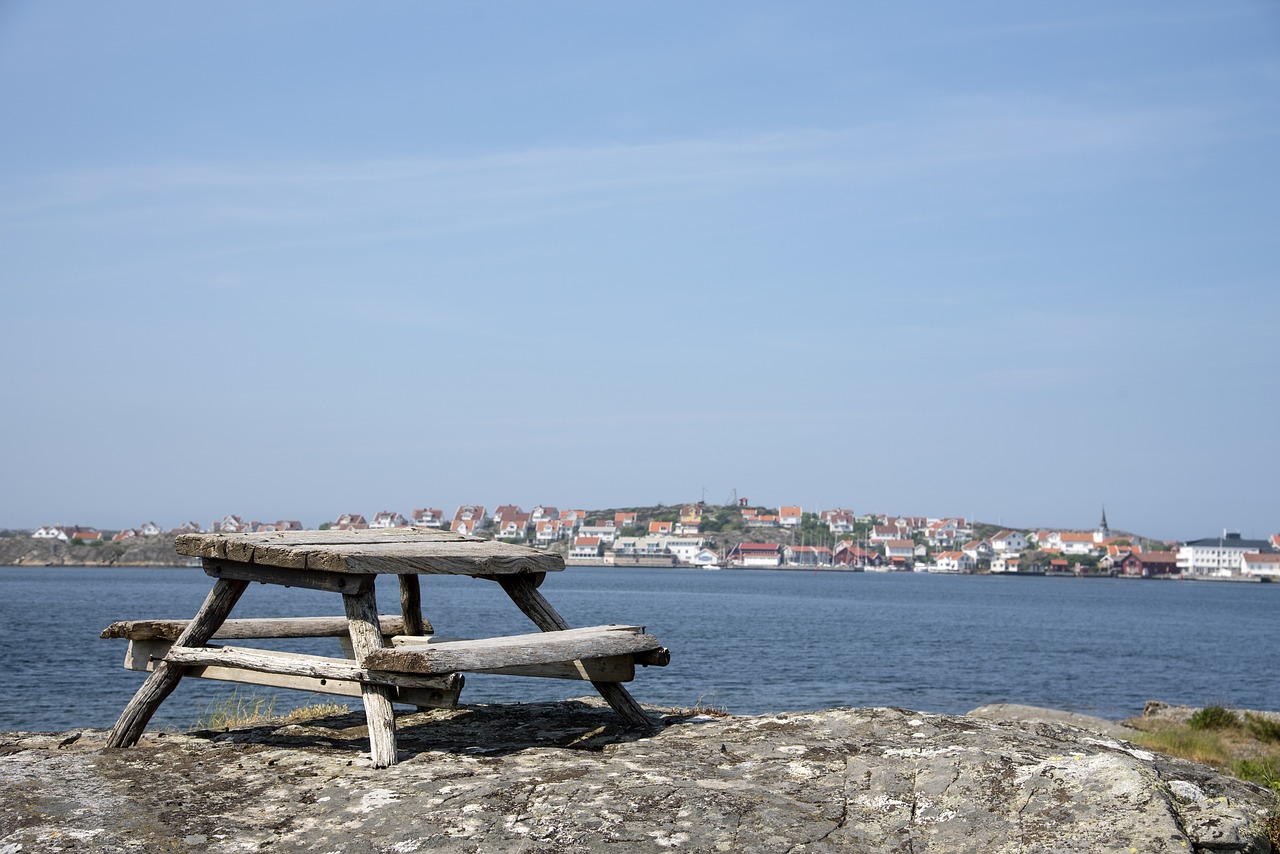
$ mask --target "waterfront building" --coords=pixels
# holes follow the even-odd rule
[[[1250,577],[1254,576],[1276,580],[1280,580],[1280,553],[1269,553],[1246,554],[1242,556],[1240,570],[1242,575]]]
[[[1237,574],[1241,571],[1241,559],[1244,555],[1269,551],[1269,541],[1245,539],[1237,532],[1225,532],[1220,536],[1187,541],[1179,548],[1177,554],[1177,569],[1183,575],[1226,576]]]

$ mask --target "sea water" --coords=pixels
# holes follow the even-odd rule
[[[841,706],[892,706],[958,714],[991,702],[1025,703],[1118,718],[1138,714],[1149,698],[1190,705],[1220,704],[1280,711],[1280,680],[1273,678],[1280,644],[1276,629],[1280,585],[881,573],[572,567],[549,575],[541,590],[572,625],[643,624],[672,652],[668,668],[639,668],[631,692],[645,704],[687,707],[702,703],[742,715]],[[0,571],[0,730],[54,731],[111,725],[145,676],[122,668],[127,641],[99,639],[100,631],[116,619],[191,618],[212,582],[200,569],[9,568]],[[424,611],[438,633],[457,638],[519,633],[535,630],[494,583],[480,579],[425,576],[422,580]],[[275,699],[277,712],[326,697],[191,679],[183,681],[152,720],[152,727],[189,728],[210,705],[236,691]],[[514,702],[561,699],[594,693],[584,682],[468,674],[463,703]],[[343,607],[336,594],[253,584],[236,607],[233,617],[340,615]],[[340,654],[336,639],[309,639],[257,644],[317,654]],[[379,578],[381,612],[396,613],[399,592],[394,578]],[[336,698],[358,710],[358,699]]]

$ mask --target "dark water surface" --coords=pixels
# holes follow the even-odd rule
[[[1280,585],[930,575],[645,569],[577,567],[549,575],[542,591],[571,624],[630,623],[645,625],[673,652],[669,668],[641,668],[630,688],[643,703],[686,706],[702,701],[742,714],[842,706],[895,706],[956,714],[990,702],[1027,703],[1119,718],[1138,713],[1148,698],[1193,705],[1216,703],[1280,711],[1280,679],[1276,679]],[[97,637],[115,619],[190,618],[210,588],[211,580],[198,569],[0,568],[0,730],[54,730],[110,726],[144,677],[121,667],[127,642]],[[534,630],[494,583],[470,578],[423,577],[424,609],[441,635],[472,637]],[[592,693],[585,682],[468,675],[463,702],[503,702],[566,698]],[[238,605],[233,617],[341,614],[341,600],[333,594],[252,584]],[[162,707],[151,725],[185,728],[236,685],[186,679]],[[336,654],[335,639],[271,643],[277,649]],[[382,578],[377,589],[384,614],[399,608],[395,578]],[[259,692],[277,697],[278,711],[316,699],[301,692]]]

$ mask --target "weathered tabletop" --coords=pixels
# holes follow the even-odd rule
[[[536,589],[547,572],[565,568],[560,555],[435,529],[413,528],[276,532],[253,534],[188,534],[176,538],[177,553],[201,559],[206,573],[217,580],[200,611],[185,627],[117,721],[108,744],[123,747],[137,742],[148,720],[193,664],[275,668],[286,675],[316,675],[322,669],[332,679],[335,666],[279,652],[270,663],[261,663],[252,651],[207,647],[250,582],[324,590],[342,594],[348,632],[359,667],[338,674],[359,683],[368,719],[373,763],[380,768],[396,762],[394,723],[391,701],[395,684],[432,687],[430,680],[382,672],[391,667],[425,672],[417,654],[387,652],[382,627],[387,618],[379,615],[373,581],[378,574],[393,574],[399,578],[404,635],[429,635],[431,626],[422,617],[418,575],[461,574],[493,580],[542,632],[567,632],[542,643],[527,639],[491,639],[500,648],[521,653],[538,645],[542,663],[556,657],[549,650],[564,649],[558,660],[568,661],[612,655],[622,648],[651,655],[645,663],[665,664],[667,655],[649,635],[627,641],[611,626],[596,627],[569,638],[569,625]],[[647,728],[651,724],[643,709],[618,682],[586,676],[629,726]],[[103,635],[136,637],[149,628],[121,622]],[[455,700],[462,683],[460,672],[437,678]],[[281,621],[239,621],[273,625]],[[444,654],[437,646],[433,657]]]
[[[176,537],[176,550],[182,555],[291,569],[353,574],[457,574],[481,576],[557,571],[565,568],[561,556],[528,548],[430,528],[391,529],[300,531],[247,534],[189,534]]]

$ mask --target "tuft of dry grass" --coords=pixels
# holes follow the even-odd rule
[[[189,729],[194,730],[214,730],[253,725],[297,723],[340,714],[346,714],[349,710],[345,704],[327,700],[296,708],[282,715],[275,714],[275,697],[259,695],[255,692],[243,693],[238,689],[208,705]]]
[[[699,715],[705,715],[713,717],[729,717],[730,713],[726,707],[722,705],[711,705],[706,702],[705,695],[700,695],[693,706],[680,708],[676,709],[676,716],[681,717],[693,717]]]
[[[1264,786],[1280,794],[1280,725],[1271,719],[1247,712],[1242,715],[1219,706],[1198,710],[1184,722],[1164,722],[1136,736],[1131,740],[1145,747],[1164,753],[1208,765],[1238,778]]]

